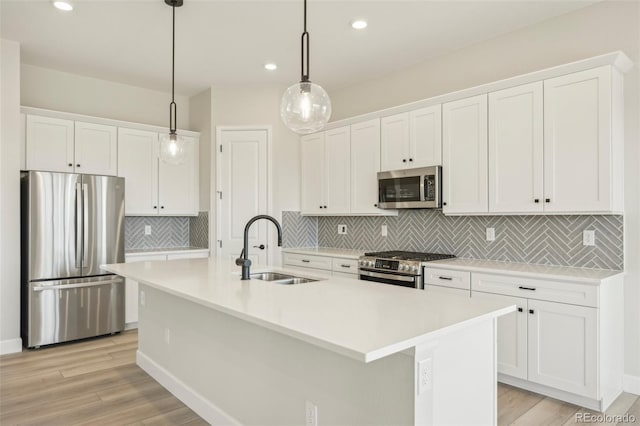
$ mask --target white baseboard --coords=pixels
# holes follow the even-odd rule
[[[138,329],[138,322],[136,321],[137,322],[125,323],[125,329],[126,331],[134,329]]]
[[[640,376],[624,375],[623,378],[623,388],[624,392],[631,393],[636,395],[640,395]]]
[[[211,425],[231,425],[235,426],[242,425],[239,421],[228,414],[181,381],[164,368],[138,350],[136,354],[136,361],[139,366],[172,394],[190,408]]]
[[[22,342],[21,338],[15,338],[17,339],[12,339],[0,341],[0,355],[22,352]]]

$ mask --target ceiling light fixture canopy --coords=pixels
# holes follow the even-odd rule
[[[183,6],[183,0],[165,0],[166,4],[172,7],[172,18],[173,22],[172,29],[172,85],[171,89],[172,93],[172,100],[170,104],[170,110],[169,133],[160,135],[160,159],[166,163],[179,164],[184,161],[185,151],[185,140],[181,136],[177,134],[177,106],[175,102],[175,8]]]
[[[60,10],[66,11],[70,11],[74,9],[71,3],[67,1],[59,0],[55,0],[51,2],[55,5],[53,6]]]
[[[294,132],[301,134],[307,134],[319,131],[325,126],[331,115],[331,103],[328,94],[320,85],[313,83],[309,80],[309,34],[307,30],[307,0],[304,0],[304,30],[301,37],[301,80],[287,89],[284,94],[281,103],[281,117],[285,125]]]

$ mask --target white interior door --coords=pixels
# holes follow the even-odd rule
[[[218,145],[218,256],[235,260],[240,254],[243,247],[243,239],[245,224],[254,216],[268,213],[268,137],[267,130],[221,130],[219,134]],[[254,264],[268,264],[267,235],[267,226],[273,226],[263,219],[251,225],[249,236],[249,257]]]

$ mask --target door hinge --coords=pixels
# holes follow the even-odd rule
[[[223,242],[222,244],[222,240],[218,240],[219,246],[219,248],[222,248]]]
[[[220,153],[224,152],[223,151],[223,145],[220,145],[219,148]]]
[[[219,195],[219,199],[222,200],[223,198],[222,191],[217,191]]]

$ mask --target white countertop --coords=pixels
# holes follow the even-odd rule
[[[189,252],[209,252],[209,248],[193,247],[183,247],[161,248],[129,249],[125,250],[125,256],[160,255]]]
[[[464,296],[437,291],[428,292],[402,287],[338,277],[301,285],[285,285],[256,280],[240,281],[240,268],[226,259],[211,258],[105,265],[105,269],[174,295],[358,360],[368,362],[408,349],[441,335],[515,310],[515,306],[502,302],[474,299]],[[287,270],[273,267],[263,268],[253,267],[252,272],[263,270]]]
[[[552,279],[555,280],[598,284],[603,280],[624,273],[624,271],[617,270],[595,269],[522,263],[514,263],[486,260],[462,259],[457,258],[426,262],[423,264],[430,268],[445,268],[465,271],[487,273],[495,273],[532,278]]]
[[[357,259],[366,252],[363,250],[357,250],[321,247],[310,247],[306,248],[283,248],[282,251],[284,253],[294,253],[301,254],[316,255],[339,258],[352,259]]]

